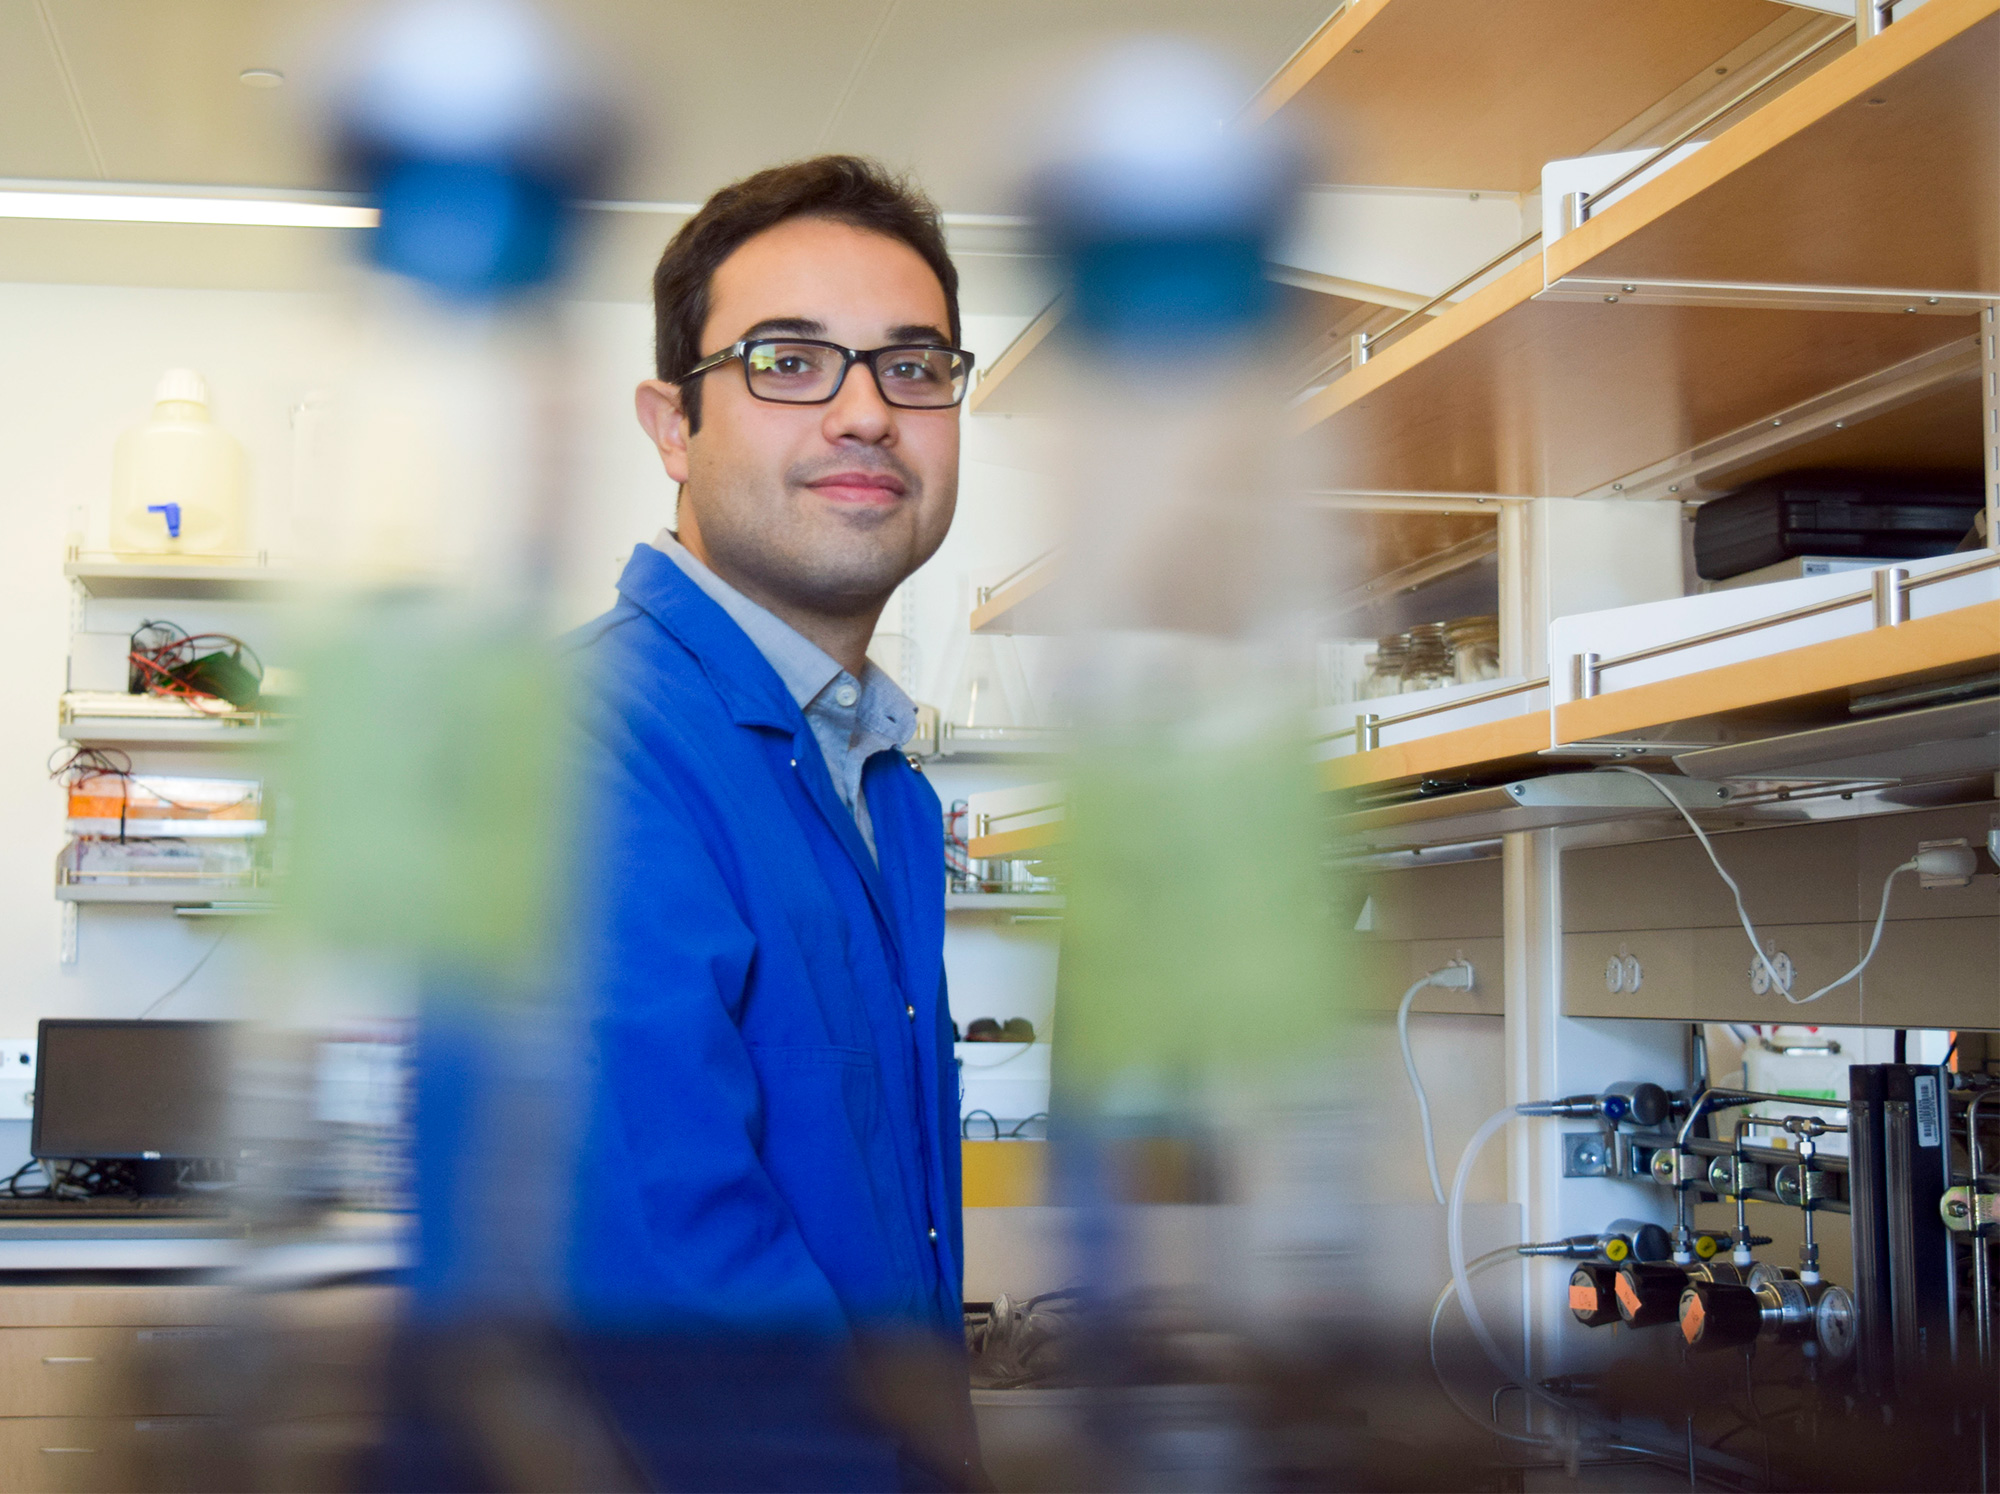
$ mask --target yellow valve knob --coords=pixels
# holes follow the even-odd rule
[[[1603,1255],[1612,1263],[1621,1263],[1631,1255],[1630,1245],[1623,1237],[1615,1235],[1606,1240],[1602,1248]]]
[[[1701,1259],[1706,1260],[1713,1258],[1719,1251],[1721,1243],[1715,1236],[1708,1234],[1700,1234],[1695,1237],[1695,1252]]]

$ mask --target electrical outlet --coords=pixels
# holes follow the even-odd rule
[[[33,1102],[36,1083],[37,1042],[33,1039],[0,1041],[0,1120],[28,1120],[33,1118]]]

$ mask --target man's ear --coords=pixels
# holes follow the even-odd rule
[[[635,392],[635,409],[639,423],[657,448],[668,477],[677,484],[686,484],[689,470],[687,444],[688,432],[680,386],[658,380],[648,380],[639,384]]]

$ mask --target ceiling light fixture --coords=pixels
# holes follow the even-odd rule
[[[0,218],[102,222],[352,229],[373,228],[380,217],[374,208],[335,199],[328,195],[312,198],[163,192],[158,189],[117,191],[49,190],[44,184],[0,183]]]
[[[250,67],[239,72],[239,82],[250,88],[264,90],[274,89],[282,86],[286,80],[284,74],[277,69],[264,67]]]

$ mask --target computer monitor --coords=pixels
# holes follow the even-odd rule
[[[171,1191],[174,1162],[224,1157],[234,1153],[227,1136],[227,1097],[232,1023],[199,1021],[43,1019],[40,1023],[31,1151],[34,1156],[56,1160],[130,1160],[139,1164],[143,1192]]]

